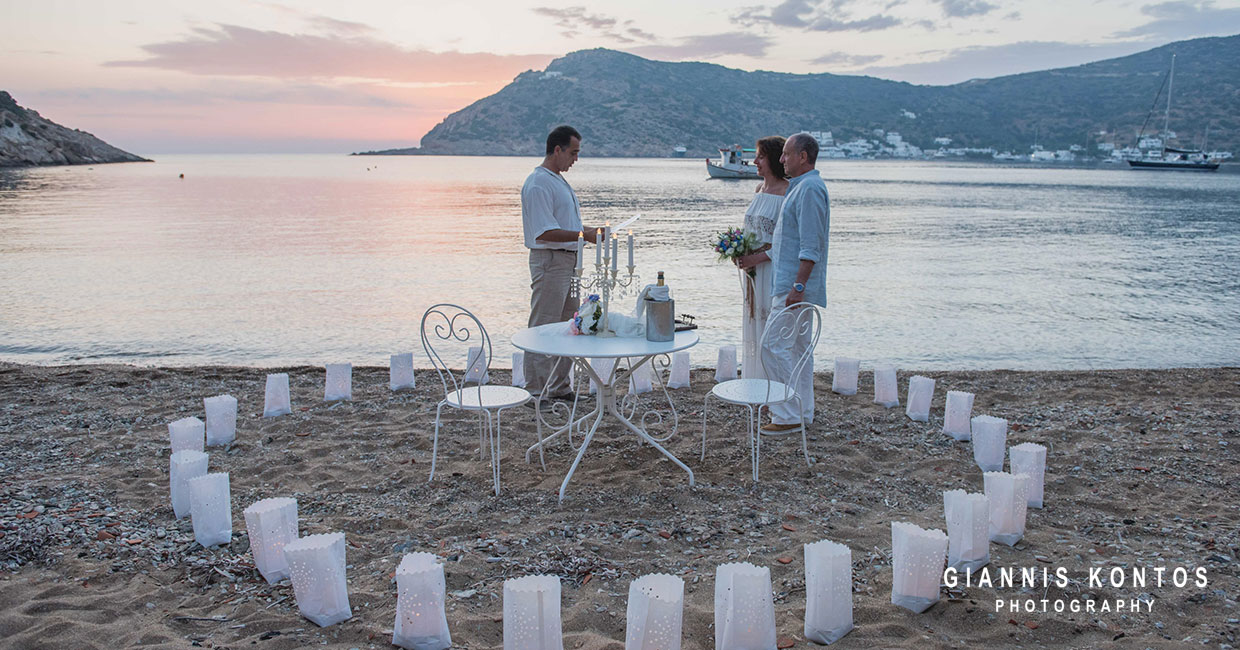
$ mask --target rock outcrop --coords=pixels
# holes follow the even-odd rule
[[[149,160],[114,147],[87,132],[65,127],[40,116],[36,111],[19,106],[9,93],[0,90],[0,167],[14,167],[48,165],[91,164],[114,162],[149,162]]]

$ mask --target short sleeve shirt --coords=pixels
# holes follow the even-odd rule
[[[574,231],[582,231],[579,202],[574,192],[564,177],[538,165],[527,178],[521,191],[522,215],[525,247],[532,249],[554,249],[576,251],[578,246],[576,241],[568,242],[542,242],[537,240],[538,236],[550,230],[560,229]]]

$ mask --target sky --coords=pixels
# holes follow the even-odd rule
[[[1071,65],[1130,54],[1178,40],[1240,33],[1240,0],[666,0],[586,1],[551,4],[548,0],[354,1],[167,0],[0,0],[0,89],[53,121],[90,132],[134,153],[342,152],[412,146],[445,116],[501,89],[523,70],[542,69],[555,58],[576,50],[604,47],[666,61],[706,61],[740,69],[803,73],[861,74],[933,86]]]

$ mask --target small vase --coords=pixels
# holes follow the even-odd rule
[[[1029,476],[1028,495],[1027,506],[1039,509],[1043,507],[1045,473],[1047,450],[1043,445],[1027,442],[1012,447],[1009,451],[1011,473],[1016,474],[1025,474]]]
[[[535,575],[505,580],[503,592],[503,650],[563,650],[561,622],[561,591],[560,578],[556,576]]]
[[[855,395],[857,391],[860,361],[854,358],[842,357],[836,357],[832,382],[832,392],[843,395]]]
[[[352,367],[350,363],[327,364],[324,397],[324,401],[337,401],[344,400],[348,401],[352,399],[351,377]]]
[[[874,373],[874,402],[888,408],[894,407],[899,405],[898,393],[897,374],[895,366],[891,364],[880,364],[875,366]]]
[[[1006,452],[1007,420],[987,415],[979,415],[971,419],[971,434],[975,461],[983,472],[1002,471]]]
[[[193,479],[207,475],[208,454],[200,451],[188,450],[174,452],[170,457],[170,495],[175,517],[179,519],[191,514],[191,503],[188,482]]]
[[[944,492],[944,508],[949,540],[947,564],[958,571],[976,570],[989,563],[989,502],[985,494],[969,493],[959,489]]]
[[[401,354],[390,355],[390,371],[389,388],[393,391],[415,388],[416,384],[413,365],[413,353],[403,353]]]
[[[237,399],[229,395],[221,395],[214,397],[204,398],[204,408],[206,416],[205,426],[206,444],[210,446],[223,446],[230,445],[235,439],[237,416]]]
[[[297,502],[292,498],[283,497],[263,499],[246,508],[243,512],[255,565],[263,577],[270,583],[274,584],[289,576],[289,567],[284,554],[284,547],[299,537]]]
[[[924,376],[914,376],[909,379],[907,398],[906,414],[911,420],[928,423],[930,407],[934,392],[935,380]]]
[[[206,547],[230,543],[232,534],[232,526],[229,475],[225,473],[210,473],[187,481],[190,495],[192,525],[195,539],[201,546]]]
[[[921,613],[939,601],[940,584],[948,545],[948,535],[937,529],[923,529],[913,524],[904,522],[892,522],[892,558],[893,562],[892,603],[906,608],[915,613]]]
[[[816,643],[831,644],[842,638],[853,629],[852,578],[851,550],[845,545],[826,540],[804,545],[806,581],[806,605],[804,625],[805,639]]]
[[[776,646],[776,634],[773,603],[769,568],[746,563],[730,563],[717,566],[715,590],[715,650],[773,650]]]
[[[1013,547],[1023,536],[1026,521],[1029,477],[1025,474],[1011,474],[1003,472],[985,472],[984,477],[985,492],[989,502],[990,540]]]
[[[737,378],[737,353],[735,345],[724,345],[719,348],[716,369],[715,379],[717,383],[733,380]]]
[[[205,435],[205,426],[202,420],[195,417],[187,417],[175,421],[168,424],[168,428],[172,453],[185,450],[204,451]]]
[[[288,543],[284,549],[296,600],[300,613],[305,617],[321,627],[326,627],[349,619],[352,615],[348,594],[346,575],[345,536],[339,532],[306,536]]]
[[[406,553],[396,571],[396,578],[398,595],[392,641],[394,645],[410,650],[446,650],[451,647],[451,638],[445,611],[446,587],[443,565],[439,563],[437,557],[430,553]]]
[[[690,388],[690,353],[687,351],[680,351],[673,354],[667,386],[672,389],[685,388]]]
[[[684,582],[680,577],[664,574],[648,574],[630,582],[627,605],[625,650],[679,650],[681,646],[684,590]]]
[[[974,400],[974,394],[960,391],[947,391],[943,431],[958,441],[969,441],[971,437],[970,421],[972,408]]]
[[[291,413],[291,406],[288,373],[267,374],[265,396],[264,417],[272,417]]]

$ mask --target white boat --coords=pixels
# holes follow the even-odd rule
[[[1220,162],[1212,159],[1205,151],[1204,137],[1202,149],[1187,149],[1168,146],[1167,142],[1175,138],[1175,133],[1169,130],[1169,117],[1172,98],[1172,91],[1174,72],[1175,55],[1173,53],[1169,70],[1163,82],[1167,90],[1167,102],[1164,117],[1164,127],[1160,139],[1146,138],[1145,129],[1153,110],[1153,106],[1138,136],[1139,142],[1145,144],[1152,140],[1158,142],[1155,151],[1147,151],[1142,158],[1129,158],[1127,161],[1131,169],[1198,171],[1217,171]],[[1155,104],[1162,92],[1162,86],[1155,98]]]
[[[720,149],[720,158],[718,162],[706,159],[708,172],[711,178],[728,179],[760,179],[756,166],[744,155],[756,153],[755,149],[745,149],[736,144],[730,147]]]
[[[676,146],[673,150],[672,157],[677,158],[682,158],[686,156],[687,152],[687,148],[683,146]]]

